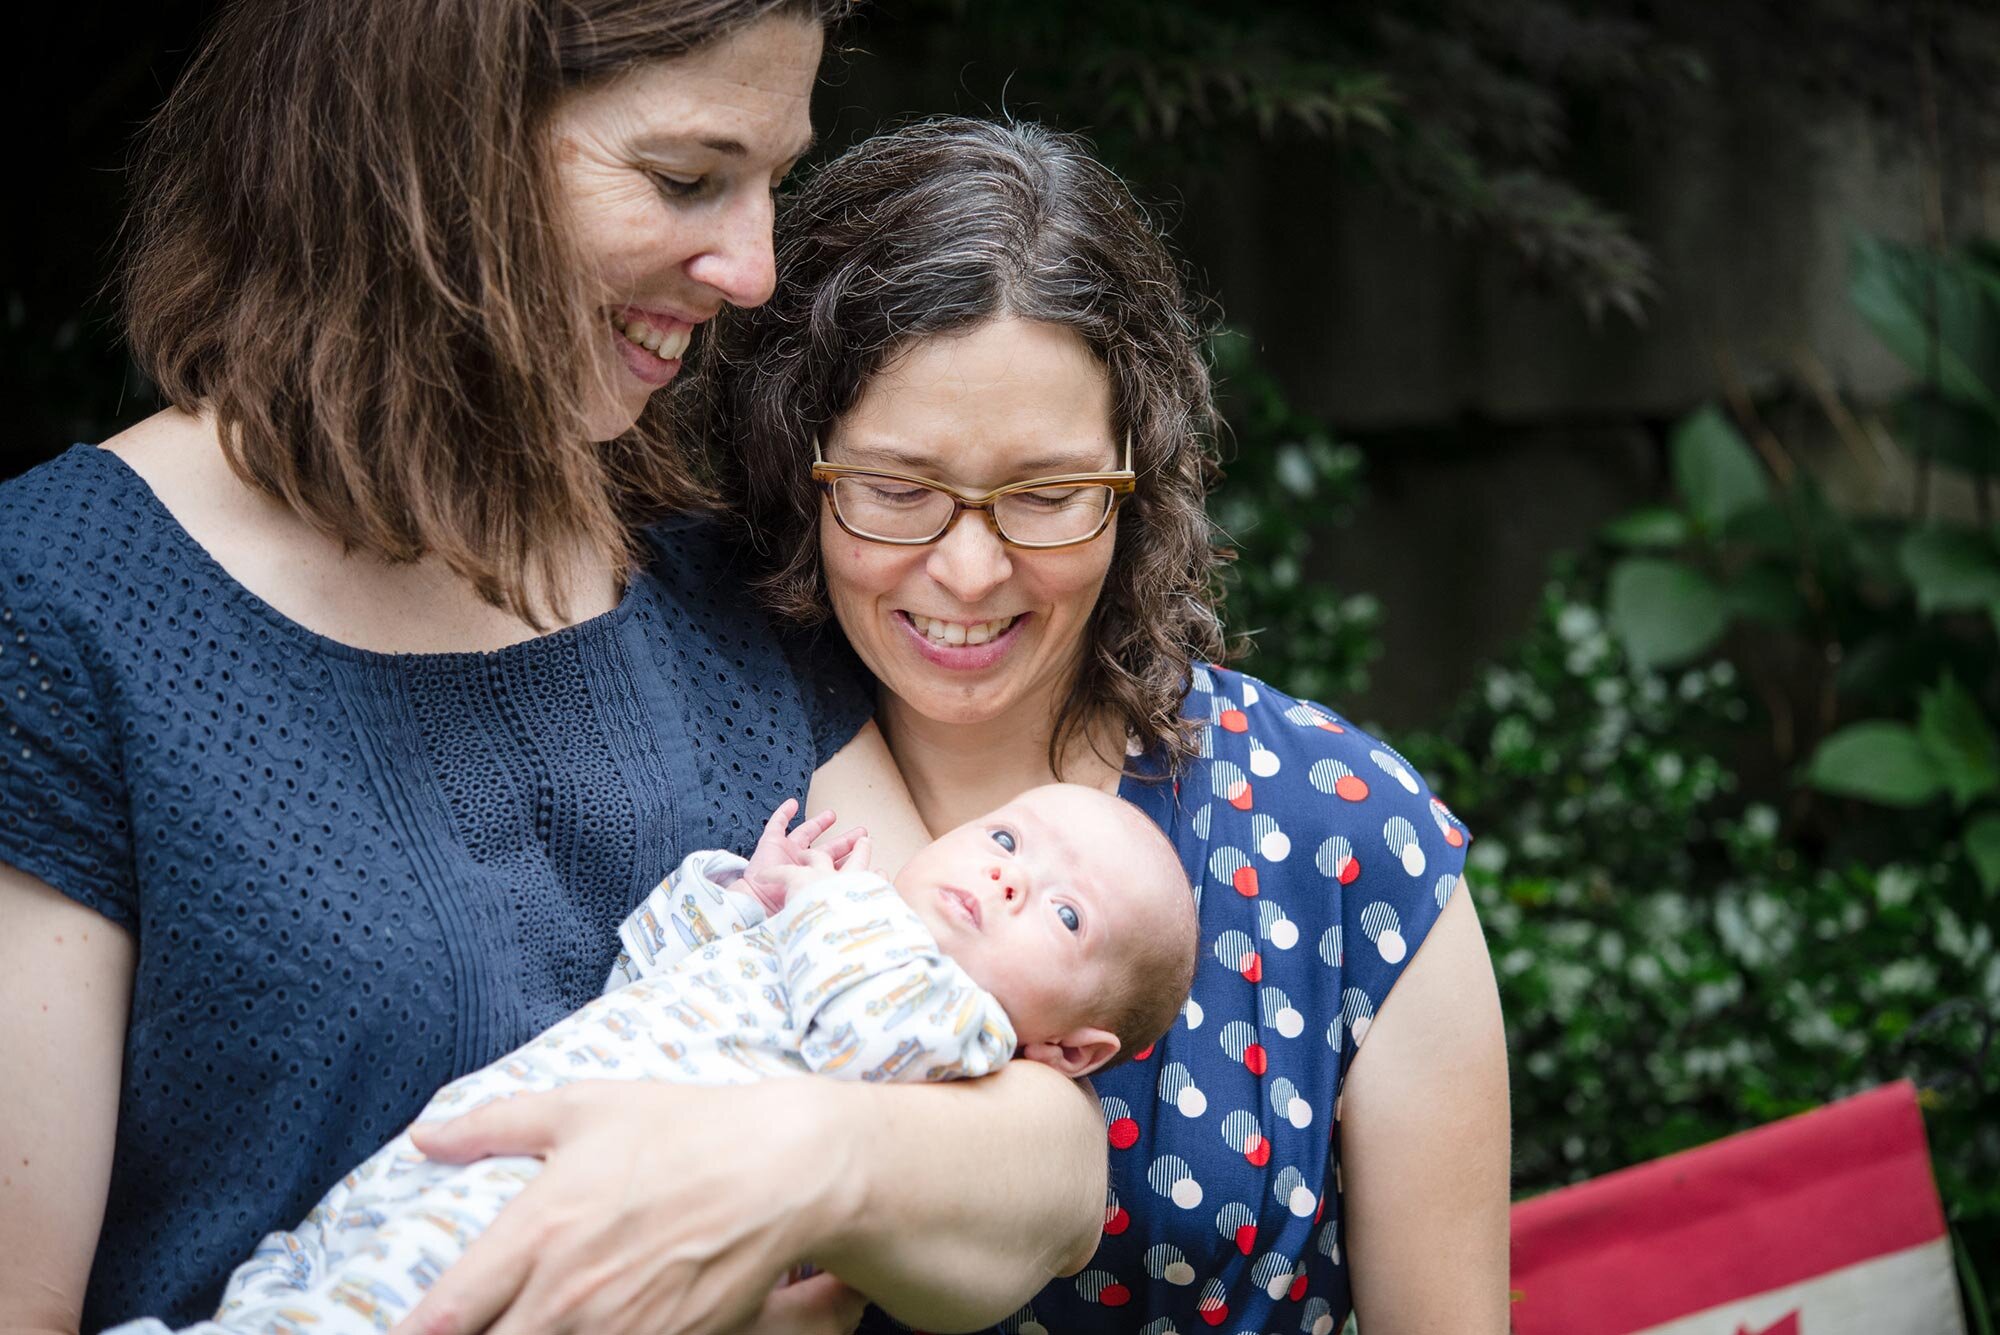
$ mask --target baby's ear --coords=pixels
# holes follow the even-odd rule
[[[1114,1058],[1120,1050],[1120,1041],[1116,1035],[1098,1028],[1080,1028],[1053,1040],[1023,1044],[1021,1055],[1049,1066],[1070,1078],[1080,1078],[1097,1070]]]

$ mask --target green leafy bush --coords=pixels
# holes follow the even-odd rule
[[[1920,1086],[1942,1193],[1965,1257],[1968,1304],[1984,1320],[1982,1291],[2000,1286],[2000,1074],[1992,1060],[2000,1025],[2000,729],[2000,531],[1990,524],[1840,514],[1776,439],[1760,434],[1757,450],[1722,412],[1705,408],[1673,432],[1671,502],[1619,518],[1596,548],[1560,562],[1529,632],[1433,733],[1396,739],[1476,832],[1467,873],[1492,945],[1513,1052],[1517,1187],[1529,1193],[1681,1149],[1902,1076]],[[1981,491],[2000,470],[2000,268],[1985,251],[1944,257],[1865,240],[1855,245],[1854,304],[1924,381],[1892,411],[1899,439],[1928,468],[1970,472]],[[1234,588],[1234,623],[1275,627],[1257,643],[1251,668],[1286,684],[1312,679],[1314,641],[1290,638],[1274,587],[1246,578]]]

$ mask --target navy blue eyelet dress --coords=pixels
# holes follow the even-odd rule
[[[268,1229],[294,1224],[341,1174],[396,1134],[442,1085],[499,1057],[596,995],[616,951],[618,922],[685,852],[711,846],[747,852],[777,799],[804,795],[810,775],[868,716],[862,681],[823,675],[803,694],[793,659],[754,614],[714,532],[692,523],[650,533],[650,559],[612,612],[560,632],[487,654],[384,655],[337,645],[282,617],[223,572],[112,453],[81,445],[0,489],[0,859],[131,931],[138,951],[108,1208],[83,1313],[85,1331],[144,1315],[182,1325],[211,1314],[223,1281]]]

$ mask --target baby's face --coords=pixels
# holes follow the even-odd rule
[[[1105,1025],[1112,999],[1120,995],[1133,955],[1129,943],[1166,915],[1158,901],[1157,878],[1141,874],[1147,863],[1131,830],[1104,795],[1064,786],[1034,789],[995,811],[947,833],[915,855],[896,878],[895,888],[935,935],[943,949],[1003,1006],[1023,1043],[1054,1041],[1078,1025]]]

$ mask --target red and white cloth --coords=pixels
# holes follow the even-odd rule
[[[1914,1087],[1900,1082],[1724,1140],[1521,1202],[1512,1212],[1513,1323],[1519,1335],[1964,1335],[1951,1247],[1933,1177]]]

